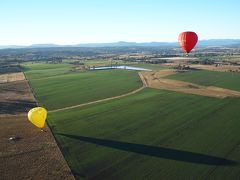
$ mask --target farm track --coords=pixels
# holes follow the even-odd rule
[[[147,87],[159,89],[173,90],[173,91],[186,93],[189,94],[194,94],[204,96],[208,96],[217,98],[234,97],[240,97],[240,92],[235,91],[227,89],[215,87],[211,86],[212,87],[206,87],[194,84],[181,81],[172,80],[163,78],[164,77],[169,75],[176,74],[177,72],[173,70],[161,70],[161,71],[153,73],[154,72],[139,72],[138,74],[141,80],[142,80],[143,86],[140,88],[135,90],[128,93],[117,96],[112,97],[81,104],[66,107],[48,111],[51,112],[57,112],[76,108],[99,103],[108,101],[125,97],[131,95],[135,94]]]
[[[108,101],[121,98],[131,95],[135,94],[139,92],[144,89],[147,85],[147,84],[144,78],[140,72],[139,75],[143,83],[143,86],[142,87],[128,93],[117,96],[112,97],[103,99],[90,102],[76,105],[62,108],[54,110],[48,111],[49,112],[56,112],[72,109],[85,106],[99,103]]]
[[[203,96],[219,98],[234,97],[240,97],[240,92],[228,89],[216,87],[214,86],[203,86],[196,84],[175,80],[168,79],[162,77],[177,73],[172,70],[166,70],[168,71],[150,72],[140,72],[143,81],[143,79],[144,79],[146,86],[152,88],[158,89],[162,89],[191,94],[193,94]]]
[[[76,108],[108,101],[116,99],[119,99],[128,96],[133,95],[141,91],[145,88],[147,87],[159,89],[165,89],[173,91],[185,93],[190,94],[194,94],[202,96],[208,96],[218,98],[223,98],[231,96],[232,97],[238,97],[240,96],[240,92],[230,90],[216,87],[212,87],[202,86],[195,84],[186,82],[167,79],[161,78],[172,74],[178,73],[173,70],[168,70],[164,71],[164,69],[161,73],[159,72],[154,72],[143,74],[146,72],[139,72],[138,74],[142,81],[143,85],[139,88],[133,91],[117,96],[102,99],[86,103],[79,104],[67,107],[57,109],[49,111],[50,112],[57,112]],[[217,170],[218,166],[217,166],[210,170],[207,176],[205,177],[211,177],[215,172]],[[230,150],[225,156],[226,157],[233,152],[238,145],[237,146]],[[185,126],[185,122],[184,121],[183,128],[184,129],[191,128],[192,128],[192,126],[188,126],[184,127]],[[180,130],[181,132],[182,130],[181,128],[179,131],[178,128],[174,134],[178,135]],[[166,144],[169,138],[167,136],[166,139]],[[165,140],[162,141],[165,143]],[[160,84],[160,87],[156,87],[159,86]],[[172,133],[171,136],[172,138]]]

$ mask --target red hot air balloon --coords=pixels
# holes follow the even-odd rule
[[[185,52],[188,54],[195,46],[197,44],[198,38],[197,34],[194,32],[186,31],[188,32],[183,32],[179,35],[178,40],[181,47],[184,51]]]

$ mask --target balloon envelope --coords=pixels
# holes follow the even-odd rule
[[[47,116],[47,110],[45,108],[39,107],[38,107],[31,109],[28,113],[28,117],[29,121],[39,128],[43,128],[44,127]]]
[[[198,38],[197,34],[194,32],[186,31],[188,32],[183,32],[179,35],[178,40],[181,47],[184,51],[184,52],[189,53],[195,46],[197,44]]]

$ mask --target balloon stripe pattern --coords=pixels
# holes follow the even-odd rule
[[[178,40],[181,47],[185,53],[190,53],[191,51],[195,46],[197,44],[198,38],[197,34],[195,32],[187,31],[185,32],[183,32],[179,35]]]

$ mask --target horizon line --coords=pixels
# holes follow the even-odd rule
[[[134,43],[138,44],[149,43],[178,43],[178,41],[117,41],[113,42],[94,42],[78,43],[60,44],[52,42],[40,43],[24,44],[0,44],[0,46],[22,46],[24,47],[38,45],[48,45],[65,46],[74,46],[83,45],[100,44],[109,44],[126,43]],[[218,40],[240,40],[240,38],[215,38],[213,39],[200,39],[197,41],[201,41]]]

